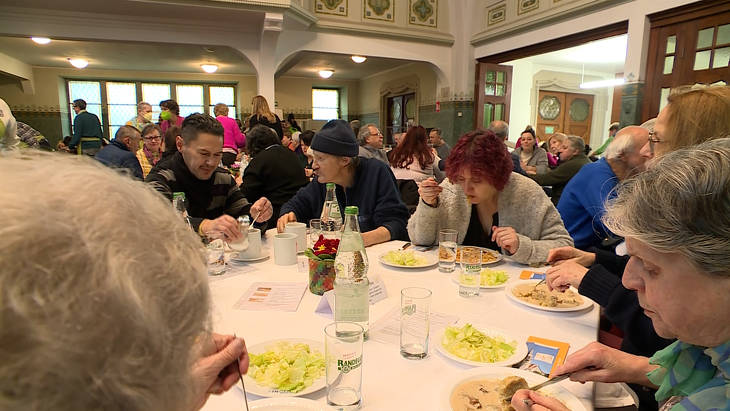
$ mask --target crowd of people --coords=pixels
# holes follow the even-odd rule
[[[359,222],[365,247],[392,240],[407,240],[419,245],[435,245],[441,228],[458,231],[458,243],[496,249],[520,264],[549,264],[545,280],[549,288],[564,291],[571,286],[600,305],[606,318],[624,334],[620,350],[595,342],[571,354],[555,374],[569,374],[572,381],[629,382],[640,396],[642,409],[728,409],[730,378],[730,200],[730,86],[697,89],[672,95],[653,123],[611,127],[608,142],[589,154],[582,137],[555,133],[542,141],[531,126],[525,129],[514,152],[507,149],[508,125],[502,121],[466,133],[448,145],[441,129],[414,125],[392,137],[399,143],[386,153],[378,125],[331,120],[318,130],[302,130],[292,115],[282,122],[261,95],[252,100],[252,114],[240,127],[222,103],[214,106],[215,117],[196,113],[183,118],[174,99],[160,102],[160,124],[153,122],[151,104],[140,102],[137,113],[106,145],[98,118],[87,111],[84,100],[74,100],[74,133],[65,147],[77,156],[13,150],[0,161],[0,181],[6,189],[0,200],[3,238],[0,299],[1,317],[0,384],[8,388],[0,398],[2,409],[189,409],[202,406],[209,394],[225,392],[249,366],[244,340],[214,333],[210,324],[210,298],[200,240],[216,233],[231,242],[241,237],[236,218],[249,214],[257,227],[284,230],[287,223],[320,217],[329,182],[335,184],[340,211],[351,205],[359,206]],[[566,410],[562,403],[529,390],[519,390],[511,400],[515,410]],[[2,148],[14,148],[15,120],[2,115]],[[185,193],[188,225],[168,205],[175,193]],[[415,186],[416,202],[410,209],[404,197],[404,180]],[[613,249],[623,239],[626,256]],[[246,163],[236,176],[234,164]],[[587,154],[604,156],[593,162]]]

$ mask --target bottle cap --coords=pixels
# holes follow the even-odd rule
[[[350,215],[357,215],[359,211],[358,207],[356,206],[347,206],[345,209],[345,214]]]
[[[175,198],[182,197],[184,200],[185,196],[185,193],[183,192],[174,192],[173,195],[173,199]]]
[[[333,189],[335,186],[335,184],[333,183],[326,183],[326,188],[329,189]]]

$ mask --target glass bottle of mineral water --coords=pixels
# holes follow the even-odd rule
[[[358,206],[348,206],[345,210],[345,218],[344,227],[335,261],[336,278],[334,282],[335,302],[335,321],[346,321],[358,323],[365,330],[364,337],[368,337],[369,311],[369,280],[367,276],[368,270],[368,260],[358,222]]]
[[[336,231],[340,229],[342,225],[342,218],[336,196],[335,185],[334,183],[326,183],[326,190],[325,200],[320,218],[324,231]]]
[[[173,208],[182,218],[188,226],[191,226],[190,220],[187,211],[185,203],[186,197],[184,192],[173,192],[173,198],[172,205],[173,203]]]

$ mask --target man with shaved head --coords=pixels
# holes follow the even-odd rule
[[[557,208],[569,233],[574,240],[576,248],[586,249],[592,246],[598,246],[609,233],[601,221],[606,201],[616,185],[620,182],[644,170],[646,158],[640,155],[640,151],[649,138],[649,130],[645,128],[636,126],[628,126],[617,133],[611,143],[607,146],[604,157],[596,162],[585,165],[580,170],[570,181],[564,189]]]
[[[495,120],[490,123],[488,130],[492,131],[499,138],[504,142],[506,147],[510,145],[513,149],[515,145],[508,141],[509,129],[509,125],[507,122],[500,120]],[[521,166],[519,156],[513,152],[512,155],[513,167],[513,171],[523,175],[527,175]]]

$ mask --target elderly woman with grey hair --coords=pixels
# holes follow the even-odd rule
[[[0,250],[0,387],[0,410],[190,410],[202,407],[208,395],[229,389],[248,368],[248,356],[242,339],[210,333],[210,302],[205,256],[199,239],[173,211],[165,199],[141,182],[131,181],[93,161],[56,155],[8,155],[0,161],[0,217],[3,246]],[[102,214],[97,210],[114,210]]]
[[[554,370],[555,375],[568,374],[575,381],[631,382],[657,388],[656,398],[660,404],[660,410],[691,410],[729,409],[730,402],[730,298],[730,218],[730,138],[722,138],[666,154],[658,159],[653,167],[624,183],[619,189],[616,199],[609,203],[604,221],[612,231],[626,238],[630,259],[621,282],[628,288],[636,290],[641,306],[660,336],[678,340],[649,358],[633,355],[593,343],[569,356],[564,365]],[[518,410],[528,410],[535,403],[551,410],[566,410],[563,405],[533,392],[522,390],[515,394],[511,404]]]

